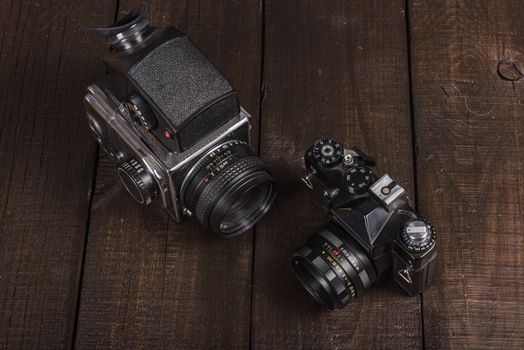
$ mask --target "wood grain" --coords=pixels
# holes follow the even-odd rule
[[[71,345],[76,310],[81,263],[96,157],[96,146],[89,133],[81,102],[85,86],[95,78],[94,72],[100,68],[98,57],[106,47],[105,43],[91,40],[82,29],[90,24],[98,24],[113,17],[115,10],[115,1],[97,1],[89,2],[70,0],[66,1],[1,1],[0,6],[0,171],[0,324],[0,347],[8,349],[39,348],[65,348]]]
[[[97,179],[97,186],[92,213],[76,344],[76,348],[175,348],[246,349],[249,343],[252,254],[252,232],[230,239],[223,239],[205,230],[194,219],[178,226],[157,208],[141,208],[130,199],[117,179],[114,166],[107,158],[102,158]],[[258,124],[260,73],[260,9],[256,1],[235,2],[210,0],[197,2],[151,2],[151,23],[160,26],[173,25],[188,33],[190,37],[239,91],[242,104],[253,116],[254,125]],[[124,10],[137,4],[125,2]]]
[[[368,348],[415,349],[421,347],[422,337],[420,298],[408,298],[391,282],[373,287],[345,309],[331,312],[320,308],[299,284],[291,270],[291,254],[317,228],[327,220],[308,198],[307,191],[298,178],[303,175],[303,153],[314,141],[324,136],[337,138],[348,146],[357,145],[379,159],[378,172],[386,171],[413,194],[413,184],[406,26],[403,1],[306,1],[299,3],[266,0],[265,12],[264,102],[262,112],[261,153],[273,169],[282,192],[276,206],[265,220],[258,224],[256,237],[252,345],[258,349],[353,349]]]
[[[414,109],[418,151],[417,164],[420,209],[437,225],[440,241],[438,272],[434,287],[425,294],[423,299],[426,349],[522,349],[524,342],[524,242],[523,237],[524,195],[524,120],[522,70],[524,66],[524,25],[521,18],[524,7],[521,2],[507,1],[412,1],[411,18]]]
[[[511,0],[407,1],[377,1],[309,0],[299,1],[251,0],[151,1],[151,20],[155,25],[174,25],[187,32],[239,91],[243,106],[253,115],[255,143],[279,182],[280,195],[274,208],[252,233],[228,240],[213,236],[193,221],[177,226],[160,210],[136,205],[118,183],[114,164],[102,154],[96,177],[96,193],[92,196],[97,150],[87,127],[81,102],[85,87],[102,73],[101,57],[108,45],[81,30],[88,25],[108,25],[114,18],[117,0],[0,1],[0,172],[0,341],[0,348],[52,348],[76,348],[347,349],[352,348],[429,349],[522,349],[524,342],[524,240],[522,236],[524,211],[524,107],[524,25],[521,18],[524,5]],[[387,172],[414,193],[407,29],[410,33],[411,65],[419,208],[437,227],[440,243],[437,280],[421,299],[404,296],[392,282],[374,286],[347,308],[332,312],[321,310],[296,280],[290,267],[290,254],[327,219],[312,205],[301,182],[303,151],[320,136],[334,136],[348,145],[358,145],[379,159],[378,173]],[[76,335],[74,331],[84,248],[86,253]],[[138,4],[139,0],[120,1],[119,14]],[[262,117],[258,112],[262,97]],[[410,26],[406,28],[406,10]]]

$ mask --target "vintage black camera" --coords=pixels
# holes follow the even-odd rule
[[[240,107],[236,91],[183,33],[173,28],[152,28],[146,17],[147,7],[143,6],[108,28],[93,28],[91,31],[108,38],[112,49],[104,59],[107,70],[102,79],[87,88],[85,104],[89,124],[98,143],[118,163],[118,173],[124,186],[134,199],[143,204],[155,203],[162,207],[178,222],[185,216],[195,216],[203,225],[220,234],[230,236],[243,232],[255,224],[269,209],[275,197],[274,181],[268,168],[249,148],[250,115]]]
[[[437,252],[435,248],[436,238],[434,229],[428,222],[420,217],[409,203],[405,190],[386,174],[379,178],[367,167],[375,165],[376,161],[357,148],[345,149],[342,144],[332,139],[325,138],[318,141],[306,152],[304,159],[308,174],[302,179],[310,189],[313,201],[333,220],[322,227],[297,250],[293,257],[293,266],[299,280],[312,296],[322,305],[331,309],[342,308],[381,278],[389,276],[409,295],[421,293],[429,284],[433,276]]]

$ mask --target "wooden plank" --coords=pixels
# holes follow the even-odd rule
[[[420,297],[409,298],[392,282],[374,286],[347,308],[331,312],[321,309],[299,284],[292,271],[290,260],[293,252],[317,228],[327,220],[308,198],[307,190],[298,178],[304,174],[302,157],[307,147],[322,136],[334,137],[350,146],[357,145],[379,159],[378,172],[386,171],[413,193],[413,185],[406,27],[403,1],[307,1],[298,6],[293,2],[266,0],[265,69],[263,84],[264,100],[262,112],[261,155],[271,166],[282,190],[279,200],[269,216],[257,226],[256,238],[252,344],[254,348],[267,349],[398,348],[407,349],[420,348],[422,340]]]
[[[65,348],[71,345],[78,294],[78,287],[96,157],[96,146],[89,132],[81,103],[84,87],[95,78],[93,73],[100,66],[98,57],[106,47],[104,43],[91,40],[80,28],[109,20],[114,16],[116,2],[67,0],[50,2],[19,1],[3,1],[0,5],[0,121],[0,239],[0,347],[5,348]]]
[[[159,210],[140,207],[128,197],[117,178],[114,165],[103,157],[98,175],[88,243],[76,345],[79,348],[168,348],[187,349],[198,348],[245,349],[249,342],[251,283],[253,236],[249,233],[228,240],[218,237],[202,228],[193,220],[178,226]],[[197,2],[153,2],[150,11],[153,24],[161,26],[174,25],[187,33],[218,67],[239,91],[242,105],[252,114],[256,126],[258,118],[260,75],[260,11],[257,1],[234,2],[210,0]],[[123,7],[130,8],[137,3],[126,2]]]
[[[523,3],[508,0],[492,1],[412,1],[411,6],[412,60],[414,106],[418,152],[417,160],[420,207],[437,225],[440,241],[440,259],[435,286],[426,293],[423,298],[426,349],[521,349],[524,342],[524,295],[524,241],[522,237],[524,210],[524,135],[522,70],[524,66],[524,25],[520,15],[524,10]]]

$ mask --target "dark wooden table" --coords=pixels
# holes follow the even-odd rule
[[[81,102],[85,87],[104,71],[100,58],[108,49],[106,42],[82,31],[89,25],[107,25],[138,2],[123,0],[2,1],[0,10],[0,347],[10,349],[98,348],[263,349],[464,349],[522,349],[524,345],[524,120],[522,68],[524,64],[524,5],[514,0],[421,1],[331,0],[306,1],[248,0],[152,1],[150,13],[154,25],[176,25],[193,39],[239,91],[243,106],[254,116],[256,146],[279,182],[280,194],[274,208],[250,233],[228,240],[214,236],[191,221],[178,226],[161,211],[137,206],[122,189],[112,163],[99,151],[88,130]],[[327,219],[312,205],[300,180],[303,150],[322,135],[335,137],[350,145],[358,145],[379,159],[378,172],[388,172],[414,194],[422,214],[431,219],[439,231],[439,261],[436,282],[421,297],[407,297],[392,283],[379,284],[345,309],[331,312],[320,309],[297,282],[290,267],[291,252]]]

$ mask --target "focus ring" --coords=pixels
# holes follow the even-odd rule
[[[233,150],[234,154],[240,157],[247,155],[251,155],[251,151],[245,142],[236,140],[232,140],[220,145],[208,153],[198,161],[186,175],[180,189],[181,197],[185,206],[192,210],[196,205],[197,198],[192,199],[195,194],[195,189],[198,184],[194,181],[203,170],[204,172],[206,168],[218,158],[222,156],[229,150]],[[230,156],[226,154],[226,158]]]
[[[261,168],[265,169],[266,167],[260,158],[254,156],[250,156],[241,159],[226,168],[214,178],[210,182],[202,192],[197,202],[195,213],[197,218],[202,224],[206,225],[206,214],[213,208],[209,205],[212,203],[216,203],[220,195],[223,194],[224,186],[230,181],[250,168]]]
[[[347,262],[350,266],[346,267],[344,270],[348,269],[352,269],[356,274],[360,280],[364,290],[369,288],[372,283],[370,277],[365,268],[365,265],[353,251],[353,248],[351,248],[329,231],[325,230],[316,233],[332,244],[337,249],[343,252]],[[346,271],[347,275],[351,273],[350,271]]]

